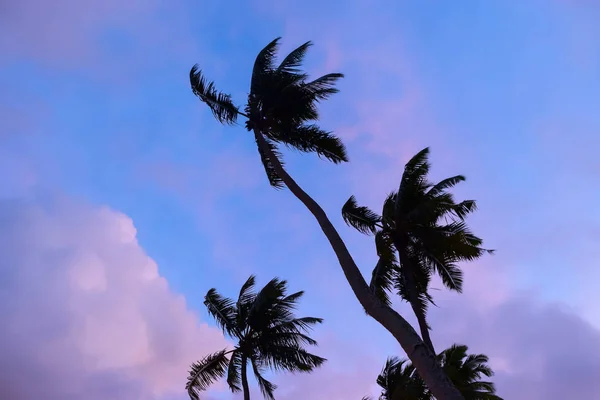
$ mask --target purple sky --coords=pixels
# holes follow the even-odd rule
[[[374,381],[387,356],[404,354],[390,336],[364,314],[344,280],[337,262],[315,222],[289,192],[269,189],[253,141],[242,128],[221,127],[190,92],[187,72],[196,61],[226,91],[243,102],[255,53],[276,36],[283,36],[283,52],[308,40],[316,42],[306,62],[310,73],[345,72],[340,94],[322,106],[323,128],[335,130],[347,143],[352,163],[338,167],[309,156],[286,153],[290,173],[326,208],[366,275],[374,264],[373,242],[344,226],[338,211],[351,194],[378,211],[385,195],[396,187],[405,161],[424,146],[431,146],[434,179],[462,173],[469,179],[456,192],[462,198],[477,198],[480,209],[469,224],[498,253],[466,267],[465,294],[433,291],[439,307],[431,310],[432,335],[438,350],[458,341],[490,356],[499,394],[508,400],[554,400],[600,398],[600,275],[594,243],[600,242],[600,138],[600,45],[600,0],[554,0],[433,2],[405,1],[370,3],[357,1],[231,2],[111,0],[63,1],[22,0],[2,3],[0,14],[0,300],[0,397],[13,399],[86,400],[181,400],[189,363],[228,344],[203,310],[202,297],[211,286],[232,297],[251,272],[263,283],[275,276],[289,279],[292,290],[307,290],[299,313],[326,318],[326,323],[314,332],[328,364],[313,375],[274,375],[279,400],[347,400],[378,392]],[[209,392],[208,399],[233,399],[222,383]],[[413,321],[405,304],[397,307]]]

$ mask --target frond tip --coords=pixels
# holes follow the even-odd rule
[[[192,67],[190,71],[190,82],[193,93],[202,101],[208,105],[216,119],[223,124],[235,124],[239,113],[238,109],[233,103],[230,95],[221,92],[216,89],[214,82],[207,80],[203,75],[197,64]]]

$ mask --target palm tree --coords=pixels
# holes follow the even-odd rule
[[[339,234],[319,204],[302,189],[284,168],[278,145],[282,144],[302,152],[312,152],[335,163],[348,161],[345,148],[339,138],[315,125],[319,116],[317,108],[318,103],[336,92],[335,83],[344,75],[337,73],[328,74],[311,81],[300,68],[305,54],[311,43],[307,42],[294,50],[277,66],[275,60],[280,38],[274,40],[259,52],[254,64],[248,98],[243,110],[234,104],[231,96],[216,89],[215,84],[205,78],[197,65],[190,70],[190,81],[193,92],[202,101],[207,104],[215,117],[221,124],[236,125],[239,117],[245,118],[245,128],[253,134],[269,183],[276,188],[287,187],[305,206],[314,216],[331,245],[348,282],[363,308],[395,337],[438,398],[444,400],[461,400],[462,396],[452,385],[435,360],[435,354],[425,345],[409,323],[403,317],[373,294]]]
[[[247,372],[248,363],[250,365],[264,398],[272,400],[276,386],[262,376],[267,369],[280,370],[295,372],[310,372],[327,360],[306,351],[304,345],[317,345],[316,341],[307,335],[314,325],[322,322],[321,318],[307,317],[297,318],[292,314],[298,301],[303,295],[302,291],[287,295],[287,281],[274,278],[258,292],[254,291],[255,277],[251,275],[241,288],[237,301],[221,296],[214,288],[209,290],[204,301],[209,313],[225,333],[238,342],[232,350],[224,349],[209,355],[192,365],[186,386],[190,398],[198,400],[200,392],[204,391],[216,380],[226,375],[227,384],[233,392],[243,391],[244,400],[250,399]]]
[[[468,346],[455,344],[438,355],[438,359],[442,367],[466,400],[503,400],[495,394],[495,385],[491,382],[481,381],[482,376],[493,377],[493,372],[488,365],[488,357],[482,354],[467,355]],[[435,398],[410,363],[406,360],[391,357],[387,361],[385,366],[376,380],[382,390],[379,400],[431,400]]]
[[[449,377],[467,400],[501,400],[503,399],[495,394],[495,385],[491,382],[478,380],[484,376],[490,378],[494,375],[493,370],[486,364],[490,361],[487,356],[483,354],[477,354],[467,355],[468,347],[465,345],[459,345],[455,344],[438,355],[440,362]]]
[[[389,357],[379,376],[377,378],[377,384],[382,388],[382,392],[378,399],[382,400],[429,400],[425,384],[415,371],[415,368],[406,360],[400,359],[397,357]]]
[[[358,205],[353,195],[342,208],[342,216],[348,224],[363,233],[375,236],[375,243],[379,259],[373,271],[370,287],[384,303],[390,305],[388,292],[394,288],[402,299],[409,302],[417,318],[422,338],[431,350],[435,352],[429,333],[430,328],[426,319],[428,304],[434,302],[428,291],[432,273],[438,274],[448,289],[462,292],[462,272],[456,263],[474,260],[491,251],[481,248],[482,240],[473,234],[464,222],[467,215],[475,210],[475,201],[467,200],[457,203],[447,190],[466,179],[460,175],[451,177],[434,184],[427,181],[430,165],[428,161],[429,149],[425,148],[407,162],[397,193],[393,191],[385,200],[381,216],[364,206]]]

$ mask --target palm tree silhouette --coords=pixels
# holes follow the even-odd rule
[[[460,175],[451,177],[434,184],[428,181],[430,166],[428,159],[429,149],[425,148],[407,162],[398,190],[390,194],[385,201],[381,216],[366,207],[358,205],[353,195],[342,208],[342,216],[348,224],[363,233],[375,236],[376,249],[379,259],[373,271],[370,287],[384,303],[390,305],[388,292],[395,289],[402,299],[410,303],[417,319],[422,337],[431,350],[435,352],[429,333],[430,328],[426,319],[428,304],[434,301],[428,291],[432,273],[440,275],[444,285],[451,290],[462,292],[462,270],[456,264],[462,261],[472,261],[491,251],[481,248],[482,240],[473,234],[464,222],[467,215],[475,210],[475,201],[467,200],[457,203],[447,190],[466,179]]]
[[[234,104],[231,96],[216,89],[214,82],[206,80],[197,65],[190,70],[190,81],[193,93],[209,107],[217,120],[223,124],[236,125],[239,117],[245,118],[245,128],[253,134],[269,183],[276,188],[287,187],[305,206],[312,213],[328,240],[337,257],[348,283],[365,311],[389,331],[397,340],[431,388],[441,400],[462,400],[460,393],[456,390],[435,361],[435,354],[422,341],[410,324],[397,312],[384,304],[373,294],[342,239],[320,205],[300,187],[285,169],[279,147],[280,143],[302,152],[313,152],[326,159],[336,163],[348,161],[344,145],[335,135],[323,130],[315,124],[319,117],[317,104],[338,91],[334,85],[343,75],[339,73],[328,74],[309,82],[307,74],[300,69],[304,56],[311,44],[307,42],[294,50],[277,66],[275,62],[279,41],[278,37],[260,51],[256,58],[251,77],[250,92],[243,110]]]
[[[495,394],[495,386],[492,382],[479,380],[483,377],[493,377],[493,371],[487,364],[489,360],[487,356],[482,354],[467,355],[468,346],[455,344],[443,351],[437,356],[440,364],[455,386],[462,394],[466,400],[503,400]],[[390,356],[377,379],[377,383],[382,389],[379,400],[431,400],[436,399],[408,360]]]
[[[212,383],[226,375],[227,384],[233,392],[243,391],[244,400],[250,399],[247,371],[249,363],[264,397],[273,400],[276,385],[267,380],[263,375],[267,369],[297,372],[309,372],[324,363],[325,359],[310,353],[303,347],[307,345],[317,345],[316,341],[307,335],[313,325],[323,322],[320,318],[308,317],[296,318],[293,313],[298,301],[303,295],[302,291],[287,295],[287,284],[285,280],[273,279],[258,292],[254,291],[255,277],[251,275],[241,288],[237,301],[222,296],[214,288],[209,290],[204,301],[209,313],[226,334],[237,342],[232,350],[225,349],[209,355],[192,365],[188,378],[186,389],[191,399],[199,400],[199,394],[208,388]]]

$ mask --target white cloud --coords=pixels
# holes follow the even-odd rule
[[[226,342],[218,330],[198,321],[196,315],[187,308],[183,297],[172,292],[152,259],[147,256],[136,240],[136,230],[130,218],[107,208],[94,208],[63,199],[48,205],[19,201],[0,200],[0,315],[3,322],[0,328],[0,397],[15,399],[128,399],[157,399],[182,391],[189,364],[206,353],[225,346]]]

